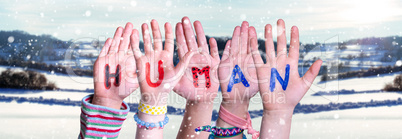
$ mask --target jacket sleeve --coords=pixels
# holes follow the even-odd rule
[[[91,103],[93,96],[94,95],[90,95],[83,98],[81,108],[80,123],[81,127],[80,132],[79,139],[90,138],[117,138],[119,134],[122,125],[130,109],[127,103],[123,102],[120,110],[92,104]]]

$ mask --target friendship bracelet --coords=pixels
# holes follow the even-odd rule
[[[152,106],[145,104],[141,102],[140,103],[138,106],[138,110],[144,113],[153,115],[157,115],[166,114],[167,112],[167,105],[161,106]]]
[[[138,112],[134,115],[134,119],[136,122],[138,127],[141,128],[145,128],[151,130],[154,128],[157,128],[160,127],[158,128],[163,129],[165,125],[169,122],[169,119],[166,114],[165,117],[163,121],[160,121],[156,123],[151,123],[143,121],[142,120],[138,118]]]
[[[239,135],[243,133],[244,129],[243,129],[236,127],[227,128],[217,127],[212,127],[209,125],[204,126],[198,127],[194,130],[197,132],[203,131],[210,132],[211,132],[214,137],[220,137],[224,138],[233,137]]]
[[[246,120],[235,115],[231,113],[227,110],[221,105],[220,108],[219,114],[219,118],[221,119],[227,123],[236,127],[239,127],[243,129],[247,129],[248,131],[247,133],[252,135],[252,139],[257,139],[259,136],[259,131],[257,131],[252,128],[252,124],[250,115],[247,111],[247,118]]]

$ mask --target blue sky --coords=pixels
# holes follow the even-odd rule
[[[357,38],[376,36],[385,36],[402,35],[402,1],[398,0],[340,0],[334,1],[312,0],[277,0],[255,1],[215,1],[209,0],[203,1],[181,0],[157,1],[148,0],[150,1],[139,0],[135,1],[127,0],[55,0],[39,0],[35,1],[23,0],[5,0],[0,2],[0,30],[23,30],[33,34],[49,34],[64,40],[87,38],[95,38],[112,37],[116,27],[120,26],[124,26],[126,22],[132,22],[138,30],[143,22],[149,23],[151,19],[157,19],[161,25],[165,22],[169,22],[175,25],[183,16],[187,16],[193,21],[198,20],[202,22],[206,34],[212,36],[231,36],[233,30],[236,25],[240,25],[243,20],[249,21],[251,26],[255,26],[260,37],[262,39],[264,24],[276,24],[276,20],[280,18],[284,19],[286,23],[288,32],[292,25],[297,25],[299,28],[301,41],[305,43],[322,42],[333,36],[338,35],[340,40],[346,40]]]

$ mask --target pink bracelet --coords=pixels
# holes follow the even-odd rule
[[[252,127],[251,117],[250,116],[248,112],[247,113],[247,118],[246,120],[235,115],[231,113],[227,110],[221,105],[220,108],[219,114],[219,118],[220,118],[227,123],[236,127],[243,129],[248,130],[247,133],[252,135],[252,139],[257,139],[259,136],[259,131],[254,130]]]

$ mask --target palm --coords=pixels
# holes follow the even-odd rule
[[[227,92],[228,87],[229,79],[232,74],[234,66],[237,65],[239,66],[248,83],[251,86],[247,87],[241,83],[238,83],[233,85],[231,93],[227,93],[231,96],[239,95],[235,93],[245,93],[240,96],[245,96],[249,99],[255,95],[258,91],[258,86],[256,69],[254,66],[250,67],[250,65],[254,65],[254,62],[251,56],[251,54],[246,54],[240,55],[240,54],[237,56],[229,56],[229,58],[222,61],[220,66],[219,69],[219,79],[224,81],[221,84],[222,92]],[[237,74],[235,78],[239,78]],[[236,98],[234,97],[228,97],[231,98]]]
[[[298,31],[297,27],[292,27],[291,34],[290,48],[289,53],[287,57],[286,44],[285,25],[283,20],[278,20],[278,44],[276,56],[272,37],[272,29],[271,25],[267,25],[265,29],[266,47],[267,53],[267,63],[264,64],[258,51],[258,47],[253,47],[254,54],[253,57],[256,62],[257,67],[258,78],[261,82],[260,83],[260,91],[263,101],[264,109],[272,110],[276,110],[293,109],[302,98],[309,88],[315,77],[316,77],[321,64],[320,61],[322,60],[317,60],[310,68],[308,72],[301,78],[300,77],[298,71],[299,47],[299,42]],[[275,68],[283,79],[285,79],[286,67],[288,64],[290,68],[289,73],[289,80],[287,88],[283,89],[281,84],[275,79],[275,84],[274,91],[270,92],[271,73],[271,69]],[[251,42],[256,44],[258,42]]]
[[[136,69],[134,57],[131,52],[131,55],[124,54],[122,50],[118,55],[110,54],[106,56],[100,57],[97,59],[94,65],[94,76],[97,77],[98,81],[94,83],[95,87],[95,92],[99,94],[101,96],[110,98],[112,96],[121,99],[123,99],[129,95],[135,90],[137,89],[139,85],[138,86],[136,75]],[[115,73],[117,64],[118,65],[120,65],[121,69],[120,73],[121,75],[121,81],[119,86],[116,86],[113,84],[116,79],[111,79],[110,83],[111,83],[110,87],[109,89],[105,89],[105,68],[106,64],[108,64],[110,68],[110,73]],[[111,63],[111,58],[119,60],[115,62],[117,63],[112,62]],[[125,59],[126,61],[123,60]],[[113,63],[115,64],[110,64]]]
[[[136,66],[132,49],[129,44],[130,36],[133,28],[131,23],[127,23],[125,28],[119,27],[116,31],[113,39],[109,38],[106,42],[98,58],[94,64],[94,83],[95,93],[93,101],[94,104],[106,105],[104,106],[119,108],[122,101],[133,92],[138,88],[136,69]]]
[[[162,38],[157,21],[152,19],[151,24],[154,44],[152,48],[151,38],[147,24],[142,24],[142,32],[143,36],[144,46],[145,55],[143,55],[139,48],[138,41],[139,43],[139,38],[138,31],[134,30],[131,40],[134,49],[135,57],[137,64],[139,77],[138,79],[142,95],[142,101],[147,101],[148,104],[156,105],[167,104],[166,99],[168,94],[177,83],[182,76],[184,72],[185,67],[187,67],[189,60],[193,54],[190,52],[184,54],[182,59],[176,67],[174,67],[173,62],[173,33],[170,24],[168,23],[165,24],[165,39],[164,50],[162,50],[163,47],[162,42]],[[149,63],[149,69],[146,68]],[[149,75],[146,73],[149,72]],[[162,69],[162,71],[158,70]]]
[[[140,67],[138,71],[139,75],[139,81],[141,88],[141,92],[148,93],[154,93],[161,92],[168,93],[171,89],[171,85],[175,86],[175,83],[173,79],[176,73],[173,66],[172,62],[172,58],[170,53],[164,50],[165,51],[157,52],[152,52],[152,53],[148,55],[144,55],[139,58],[142,61],[138,63],[139,68]],[[164,77],[162,82],[159,86],[155,87],[153,87],[149,86],[146,80],[146,63],[150,63],[150,78],[152,82],[156,82],[159,80],[158,75],[161,73],[158,73],[158,63],[159,61],[163,61],[163,65]],[[174,82],[169,82],[172,80]]]
[[[233,34],[232,40],[228,41],[225,48],[224,53],[222,57],[222,60],[219,66],[219,78],[221,81],[221,86],[222,92],[230,97],[224,97],[224,99],[231,100],[245,99],[248,100],[255,95],[258,91],[257,73],[255,68],[253,59],[249,49],[250,49],[250,42],[249,44],[251,38],[256,38],[256,34],[253,27],[248,28],[248,23],[244,21],[241,27],[236,27]],[[243,83],[237,83],[233,85],[232,90],[228,93],[228,86],[230,78],[234,69],[237,64],[240,68],[243,74],[249,85],[247,88]],[[237,74],[235,78],[240,78]],[[238,96],[244,97],[246,98],[238,98]]]
[[[219,84],[217,78],[217,66],[219,63],[219,58],[218,61],[210,56],[206,56],[201,54],[195,54],[191,59],[184,76],[181,78],[178,84],[174,89],[174,91],[188,100],[193,101],[204,101],[215,98],[215,96],[219,88]],[[210,85],[208,88],[207,86],[205,74],[206,73],[200,74],[197,73],[198,79],[198,85],[197,87],[195,86],[193,81],[194,81],[193,77],[192,68],[197,67],[195,68],[202,69],[207,66],[202,66],[207,64],[210,68],[210,74],[209,72],[210,78]],[[204,64],[199,61],[205,62],[208,61],[212,61]]]
[[[220,60],[219,57],[216,42],[212,37],[210,40],[210,51],[208,48],[207,41],[203,31],[201,23],[198,21],[194,22],[195,29],[198,43],[196,43],[194,32],[192,28],[190,20],[186,17],[182,18],[183,23],[178,23],[176,27],[176,37],[178,48],[179,60],[182,61],[183,54],[189,51],[193,51],[195,53],[191,59],[189,64],[186,69],[184,76],[180,79],[179,84],[175,86],[174,90],[176,93],[190,101],[198,101],[203,102],[208,100],[211,101],[215,98],[219,87],[217,76],[217,68]],[[193,75],[193,69],[195,74]],[[197,77],[195,78],[195,80],[193,76]],[[207,82],[209,78],[209,83]],[[204,71],[201,69],[205,69]],[[199,70],[199,72],[195,72]]]

